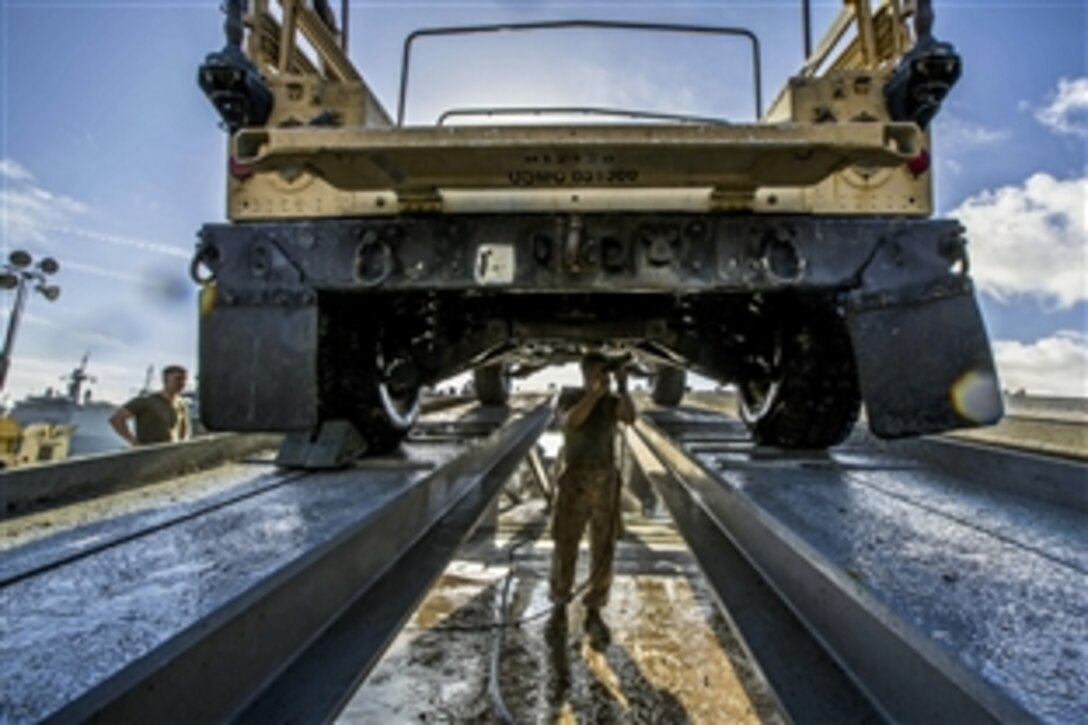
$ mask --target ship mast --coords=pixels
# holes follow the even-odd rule
[[[139,392],[140,395],[146,395],[151,392],[153,379],[154,365],[149,365],[146,371],[144,382]]]
[[[90,352],[88,351],[82,358],[80,364],[69,373],[68,381],[67,396],[70,401],[78,405],[82,403],[83,399],[83,384],[89,382],[96,382],[95,378],[87,374],[86,370],[89,359]]]

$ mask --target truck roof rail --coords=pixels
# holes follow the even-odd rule
[[[751,42],[753,61],[753,78],[756,114],[757,119],[762,116],[761,65],[759,40],[755,33],[745,28],[722,26],[600,20],[560,20],[552,21],[456,26],[438,26],[416,30],[406,37],[403,48],[396,126],[404,126],[412,44],[416,39],[425,37],[546,30],[587,29],[628,30],[658,32],[706,34],[747,38]]]
[[[592,115],[622,117],[636,119],[658,120],[707,125],[731,125],[727,120],[709,117],[639,110],[599,107],[573,106],[552,106],[530,107],[472,107],[448,109],[438,117],[437,126],[445,125],[446,120],[461,117],[486,116],[540,116],[563,115]]]

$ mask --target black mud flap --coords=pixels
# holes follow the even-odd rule
[[[317,351],[318,313],[316,305],[274,307],[217,305],[213,299],[201,301],[199,390],[201,418],[208,429],[218,431],[309,431],[317,425],[319,400]],[[206,297],[215,293],[209,289],[201,293]]]
[[[985,328],[969,282],[961,278],[935,289],[931,284],[921,295],[885,294],[856,295],[847,302],[847,321],[856,359],[859,382],[872,433],[883,438],[897,438],[996,423],[1004,413],[1001,394]]]

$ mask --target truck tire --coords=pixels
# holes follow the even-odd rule
[[[320,411],[322,421],[346,420],[352,424],[365,442],[365,455],[383,454],[395,450],[406,436],[419,416],[419,385],[398,385],[385,379],[385,361],[380,340],[380,331],[373,326],[337,325],[337,317],[341,310],[333,309],[328,315],[330,329],[338,330],[332,336],[333,344],[324,346],[323,355]]]
[[[658,365],[653,381],[652,390],[652,399],[655,404],[665,407],[676,407],[680,402],[685,392],[686,380],[686,369],[664,365]]]
[[[792,318],[783,328],[775,346],[774,373],[766,378],[744,382],[739,387],[741,416],[757,444],[793,449],[824,449],[841,443],[852,431],[860,412],[860,395],[852,347],[844,322],[832,313],[809,314]]]
[[[505,405],[509,399],[510,389],[510,378],[503,364],[493,364],[476,368],[473,372],[474,383],[477,399],[482,405],[498,406]]]
[[[393,391],[375,375],[362,373],[343,377],[326,398],[338,401],[327,406],[323,419],[328,420],[345,419],[354,426],[365,442],[365,455],[373,455],[387,453],[396,449],[407,435],[419,415],[419,391]]]

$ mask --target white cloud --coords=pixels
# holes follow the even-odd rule
[[[1057,133],[1075,135],[1088,138],[1088,76],[1071,79],[1059,79],[1057,91],[1053,94],[1049,105],[1036,110],[1035,117],[1041,123]]]
[[[191,258],[191,253],[183,249],[174,246],[146,240],[99,232],[67,226],[38,223],[35,228],[40,231],[45,231],[68,236],[74,236],[93,241],[117,246],[121,246],[171,257],[186,259]]]
[[[579,72],[579,83],[594,90],[600,99],[600,105],[626,110],[663,111],[682,113],[698,107],[698,100],[694,89],[681,83],[676,83],[664,86],[657,80],[638,75],[628,77],[616,72],[616,69],[597,65],[586,65]]]
[[[692,86],[675,79],[666,80],[648,75],[637,65],[624,69],[614,68],[593,59],[572,56],[550,57],[546,63],[535,59],[496,67],[491,54],[481,52],[459,56],[457,65],[444,69],[420,84],[419,93],[410,95],[408,118],[411,123],[430,123],[445,110],[457,108],[499,107],[508,108],[600,107],[630,111],[653,111],[677,113],[696,113],[707,104]],[[608,116],[547,114],[544,123],[617,123],[617,118]],[[541,115],[504,116],[501,123],[542,123]],[[478,116],[467,116],[450,121],[455,124],[494,123],[494,119]],[[480,73],[471,72],[476,67],[486,70],[487,84],[480,84]],[[739,102],[736,114],[751,113],[751,103],[746,106]]]
[[[28,181],[33,180],[32,174],[22,166],[13,160],[8,158],[4,158],[0,160],[0,176],[17,181]]]
[[[1011,135],[1009,129],[993,129],[950,115],[938,117],[935,125],[934,134],[937,144],[951,152],[960,151],[970,147],[986,146],[1002,142],[1008,139]]]
[[[49,226],[68,223],[89,211],[89,206],[76,199],[51,192],[33,183],[34,177],[27,169],[11,159],[2,159],[0,163],[0,173],[7,182],[0,190],[0,220],[7,244],[52,247],[46,231]]]
[[[1024,390],[1031,394],[1067,397],[1088,397],[1088,336],[1082,331],[1064,331],[1028,344],[1012,341],[994,341],[993,347],[1003,389],[1013,391]]]
[[[1036,173],[1019,186],[1008,186],[995,190],[987,190],[966,200],[949,214],[965,224],[968,233],[972,275],[982,289],[1003,300],[1023,295],[1036,297],[1048,304],[1067,309],[1086,298],[1086,257],[1088,253],[1088,233],[1086,229],[1086,206],[1088,202],[1088,177],[1060,180],[1044,173]]]
[[[134,275],[83,263],[68,261],[64,263],[64,271],[71,270],[103,278],[125,282],[130,284],[158,289],[161,285],[158,280],[145,276]]]
[[[50,317],[42,316],[27,312],[22,315],[21,322],[46,329],[53,330],[62,335],[65,342],[75,342],[92,347],[99,346],[118,349],[133,349],[133,345],[129,341],[113,336],[94,331],[86,327],[79,327],[63,324]],[[6,327],[9,311],[0,309],[0,319]]]
[[[13,182],[0,190],[0,221],[8,244],[53,247],[51,237],[55,235],[74,236],[91,241],[143,251],[165,256],[188,259],[191,255],[185,249],[152,241],[99,232],[74,226],[81,216],[91,211],[88,205],[74,198],[52,192],[33,183],[33,175],[19,164],[9,159],[3,159],[0,163],[0,173]]]

